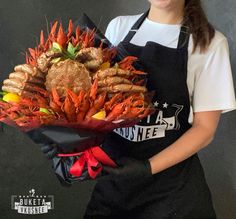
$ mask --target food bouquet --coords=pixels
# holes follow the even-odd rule
[[[70,19],[67,32],[63,30],[62,24],[57,21],[53,24],[46,39],[42,30],[40,36],[40,43],[34,49],[30,48],[26,54],[26,63],[16,66],[13,73],[10,73],[9,78],[3,81],[0,104],[0,121],[6,124],[17,127],[24,132],[37,144],[51,144],[58,148],[59,152],[53,161],[53,168],[60,179],[70,183],[77,180],[94,179],[101,171],[103,165],[116,166],[116,164],[100,146],[106,134],[116,128],[131,126],[154,111],[149,94],[145,86],[145,72],[135,69],[134,64],[137,58],[130,56],[125,57],[120,60],[114,47],[108,47],[102,38],[98,34],[97,29],[75,27]]]

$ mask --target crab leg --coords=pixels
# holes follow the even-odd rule
[[[147,88],[143,86],[132,85],[128,84],[119,84],[115,85],[112,85],[108,87],[103,87],[98,89],[99,92],[106,91],[111,93],[124,92],[140,92],[144,93],[147,92]]]
[[[26,82],[38,84],[44,84],[44,80],[43,82],[42,78],[33,77],[33,76],[23,72],[12,72],[14,73],[10,73],[9,78],[10,79],[15,79],[20,80],[24,82]]]
[[[132,84],[130,80],[127,79],[122,77],[115,76],[113,77],[109,77],[105,78],[102,80],[98,81],[98,86],[102,87],[107,86],[113,85],[116,84]]]
[[[16,71],[14,72],[24,72],[36,77],[38,77],[44,79],[45,77],[45,75],[35,67],[32,66],[27,64],[23,64],[15,66],[14,70]]]

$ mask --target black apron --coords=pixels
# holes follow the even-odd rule
[[[144,47],[129,43],[148,15],[147,11],[138,20],[131,29],[126,37],[118,46],[120,55],[130,55],[138,57],[140,62],[148,73],[147,89],[157,91],[152,100],[158,112],[141,121],[133,127],[114,130],[106,139],[103,145],[111,154],[115,152],[114,157],[125,156],[132,157],[138,159],[148,159],[161,151],[174,142],[192,126],[188,121],[190,110],[190,101],[187,83],[188,46],[189,38],[187,28],[182,27],[180,32],[178,45],[177,49],[166,47],[154,42],[147,42]],[[180,163],[146,179],[104,180],[98,181],[95,187],[85,213],[85,218],[125,218],[146,219],[185,218],[190,219],[195,218],[199,219],[204,218],[216,218],[212,204],[211,195],[205,179],[204,173],[197,154]]]

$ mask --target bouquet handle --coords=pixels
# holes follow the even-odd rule
[[[56,156],[61,157],[78,157],[78,158],[71,167],[70,166],[69,172],[72,176],[79,177],[81,176],[85,168],[86,167],[87,167],[88,173],[90,178],[95,179],[100,172],[101,174],[102,169],[102,165],[106,165],[108,166],[115,167],[116,165],[114,161],[99,147],[101,146],[94,146],[82,152],[77,153],[59,154]]]

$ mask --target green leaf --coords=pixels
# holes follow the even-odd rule
[[[1,91],[0,94],[0,100],[1,102],[5,102],[3,99],[4,95],[5,95],[9,92],[3,91]]]
[[[69,42],[67,49],[67,51],[64,51],[64,54],[66,58],[75,59],[77,53],[80,47],[80,45],[77,45],[75,48],[71,42]]]
[[[72,43],[70,42],[69,42],[66,50],[61,47],[58,43],[54,42],[53,43],[51,50],[54,52],[58,52],[63,54],[63,58],[68,59],[75,59],[77,53],[80,47],[80,45],[78,45],[74,47]],[[53,64],[54,63],[57,63],[59,59],[55,59],[55,62],[53,60]]]
[[[75,56],[72,55],[66,51],[63,53],[63,57],[66,59],[75,59]]]
[[[39,111],[46,114],[51,114],[51,113],[48,109],[44,108],[40,108]]]
[[[73,56],[74,56],[77,49],[78,48],[74,47],[72,43],[70,41],[68,45],[67,52],[69,53]]]
[[[57,58],[55,58],[50,62],[54,64],[55,64],[61,61],[61,57]]]
[[[3,96],[7,94],[9,92],[3,91],[1,91],[0,94],[1,95]]]
[[[62,53],[63,52],[61,47],[58,43],[54,42],[53,41],[52,49],[54,52],[58,52]]]

